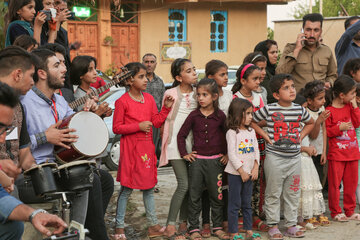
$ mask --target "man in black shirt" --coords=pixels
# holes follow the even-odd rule
[[[22,106],[20,103],[14,108],[14,117],[12,125],[16,127],[11,133],[7,135],[5,143],[0,143],[0,164],[4,172],[9,176],[16,178],[21,172],[21,168],[25,170],[31,167],[35,162],[30,150],[30,138],[26,126],[26,122]],[[24,95],[30,90],[34,83],[33,76],[35,70],[34,66],[37,60],[35,56],[21,48],[16,46],[10,46],[0,51],[0,81],[7,84],[21,94]]]

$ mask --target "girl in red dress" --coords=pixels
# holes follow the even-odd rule
[[[153,189],[157,182],[157,175],[155,147],[152,140],[152,126],[159,128],[164,122],[170,110],[174,100],[171,96],[165,97],[163,108],[158,112],[154,99],[150,94],[143,92],[146,88],[147,83],[146,74],[146,67],[140,63],[129,63],[125,67],[132,72],[132,76],[125,80],[125,84],[131,88],[127,92],[115,102],[115,109],[113,119],[113,132],[116,134],[121,134],[120,153],[119,167],[117,176],[117,180],[121,185],[118,201],[116,219],[116,233],[113,239],[126,239],[124,231],[124,221],[127,202],[129,197],[134,189],[139,189],[143,191],[143,198],[148,222],[150,226],[148,230],[149,237],[161,236],[164,231],[158,223],[155,211],[155,206],[153,194]]]

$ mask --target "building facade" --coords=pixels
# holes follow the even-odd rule
[[[156,73],[161,76],[165,82],[171,82],[170,65],[173,59],[179,57],[189,57],[197,68],[204,68],[207,61],[214,59],[219,59],[230,65],[240,65],[245,55],[252,51],[257,42],[266,39],[267,31],[266,5],[270,3],[286,4],[289,0],[206,0],[90,0],[72,0],[68,2],[72,11],[76,7],[77,12],[84,13],[82,17],[76,17],[76,21],[68,21],[69,42],[81,41],[83,46],[77,51],[72,53],[72,57],[81,54],[91,55],[98,59],[98,68],[104,71],[112,66],[120,67],[131,61],[141,61],[142,55],[149,52],[154,53],[158,58]]]

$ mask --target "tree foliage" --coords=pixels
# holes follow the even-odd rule
[[[269,27],[267,29],[267,39],[275,40],[274,39],[274,30]]]
[[[350,16],[356,15],[358,14],[358,10],[360,6],[360,0],[323,0],[323,16],[325,17],[329,17],[344,16],[346,15],[341,6],[341,3],[349,15]],[[305,4],[299,4],[297,8],[295,9],[293,14],[294,18],[299,19],[301,19],[305,14],[309,13],[309,7],[308,3],[303,3]],[[312,12],[317,13],[319,13],[320,6],[320,2],[319,0],[315,0],[315,6],[313,6],[312,11]]]
[[[1,15],[0,20],[0,49],[3,49],[5,46],[5,38],[6,34],[5,29],[5,22],[4,17],[3,17],[7,11],[7,7],[6,7],[4,2],[2,0],[0,3],[0,17]]]

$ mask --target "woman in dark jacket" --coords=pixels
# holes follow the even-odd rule
[[[271,103],[276,102],[276,100],[273,96],[269,86],[269,82],[271,78],[275,75],[275,71],[277,63],[278,55],[278,47],[277,42],[273,40],[268,39],[263,41],[262,41],[257,44],[254,49],[254,51],[259,51],[263,53],[263,54],[267,59],[266,75],[264,81],[260,84],[265,87],[267,91],[267,104]]]

